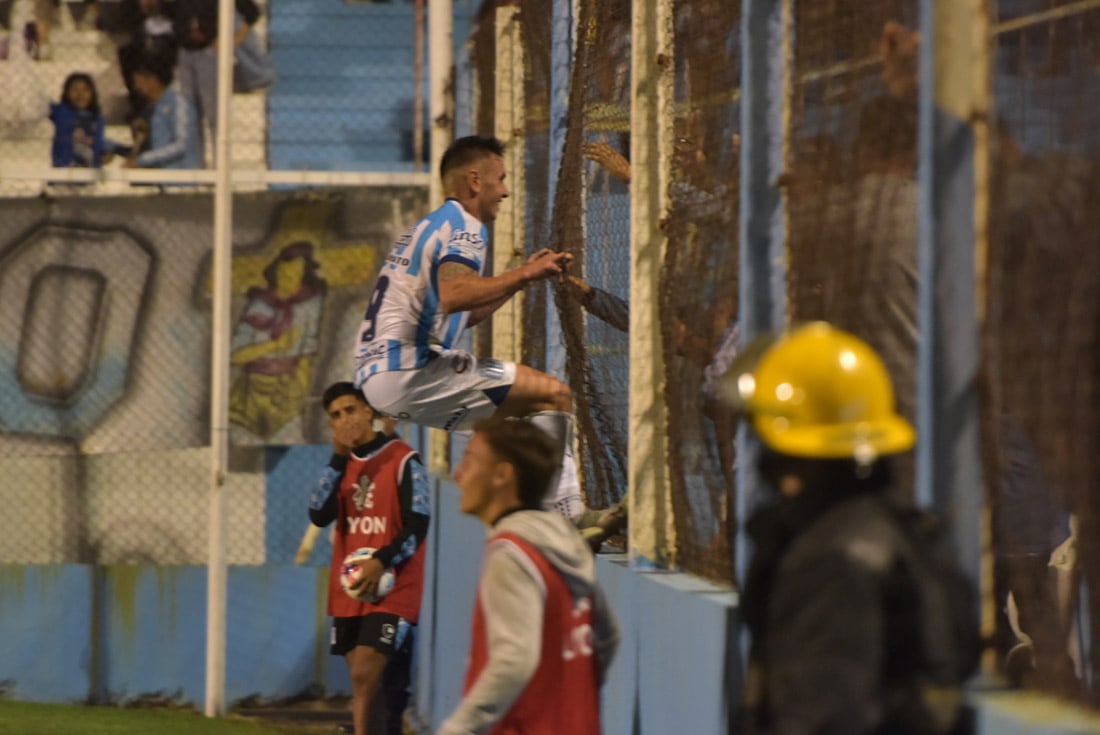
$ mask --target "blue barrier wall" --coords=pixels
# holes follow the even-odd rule
[[[206,570],[196,566],[177,567],[60,565],[0,567],[0,683],[12,699],[74,703],[89,700],[124,702],[149,695],[199,705],[204,694]],[[726,654],[731,642],[734,595],[684,575],[631,572],[622,556],[600,556],[599,573],[624,628],[623,644],[604,693],[608,733],[668,734],[675,725],[699,733],[719,732],[727,699],[723,693],[736,686],[726,669]],[[230,567],[226,698],[231,703],[252,697],[275,700],[311,691],[345,695],[348,683],[342,660],[327,654],[326,567],[276,564]],[[416,713],[420,722],[436,727],[459,702],[469,640],[469,623],[485,532],[481,523],[458,512],[456,487],[440,482],[433,500],[434,519],[423,613],[418,638]],[[314,459],[285,453],[268,467],[276,479],[283,464]]]
[[[624,638],[603,692],[604,732],[610,735],[668,735],[675,732],[726,734],[727,692],[739,689],[740,676],[727,662],[738,660],[733,655],[735,594],[688,575],[655,572],[640,573],[629,570],[625,556],[598,556],[598,575],[619,618]],[[470,636],[470,620],[485,533],[484,525],[458,511],[458,490],[450,482],[441,482],[436,496],[433,573],[428,583],[420,628],[420,671],[416,706],[419,722],[434,730],[459,703]]]

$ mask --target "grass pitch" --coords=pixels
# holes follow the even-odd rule
[[[318,735],[319,729],[284,725],[269,725],[232,717],[225,719],[209,719],[192,710],[180,709],[150,709],[44,704],[6,701],[0,700],[0,735],[282,735]]]

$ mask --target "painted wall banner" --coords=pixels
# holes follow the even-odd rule
[[[0,494],[9,510],[0,519],[0,563],[106,563],[201,564],[206,556],[211,334],[212,197],[204,194],[176,193],[121,198],[0,201]],[[279,483],[270,483],[266,457],[284,457],[280,447],[331,442],[319,396],[331,381],[351,379],[354,338],[379,266],[391,243],[426,210],[426,191],[404,188],[348,190],[303,194],[272,192],[239,195],[234,204],[230,412],[229,559],[234,564],[263,564],[270,554],[287,559],[306,525],[308,497],[324,459],[280,462]]]
[[[205,195],[174,194],[143,197],[0,202],[0,457],[21,454],[91,453],[205,445],[209,439],[207,423],[211,316],[210,281],[212,199]],[[314,403],[327,382],[350,377],[350,346],[380,258],[397,235],[425,211],[424,193],[417,189],[366,189],[302,195],[273,193],[241,194],[235,202],[231,411],[232,442],[246,446],[326,441],[323,416]]]

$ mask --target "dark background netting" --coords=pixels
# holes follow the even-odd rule
[[[683,0],[674,4],[674,146],[669,187],[668,246],[660,290],[663,346],[667,369],[665,393],[668,412],[669,474],[677,535],[677,562],[685,569],[715,580],[732,580],[730,528],[734,527],[734,417],[718,399],[716,381],[733,355],[737,305],[739,154],[738,131],[740,62],[740,4],[728,2]]]
[[[552,5],[544,0],[523,0],[520,4],[520,21],[525,63],[526,142],[525,201],[528,250],[549,242],[550,168],[550,134],[551,44],[552,34],[546,31],[552,26]],[[546,348],[547,288],[527,289],[524,317],[523,361],[539,369],[546,368]]]
[[[983,407],[984,461],[993,517],[999,650],[1004,670],[1014,682],[1097,704],[1095,678],[1100,657],[1094,644],[1090,660],[1081,660],[1078,643],[1082,634],[1096,642],[1100,627],[1095,611],[1100,609],[1100,528],[1100,507],[1096,490],[1100,476],[1100,390],[1100,250],[1097,246],[1100,229],[1100,107],[1100,9],[1036,16],[1074,3],[1003,1],[993,4],[998,31],[992,39],[996,109],[992,145],[993,178],[983,344]],[[1017,610],[1012,623],[1004,609]]]
[[[795,3],[794,68],[791,105],[792,127],[788,150],[789,304],[792,323],[824,319],[867,340],[883,357],[895,387],[898,410],[915,423],[916,392],[917,294],[916,265],[918,185],[916,178],[917,121],[916,34],[918,3],[912,0],[869,3],[805,0]],[[913,484],[913,457],[909,452],[895,462],[899,491],[910,495]]]
[[[487,3],[482,8],[474,23],[471,35],[471,59],[474,69],[475,96],[477,103],[474,109],[476,130],[482,135],[491,135],[494,130],[497,62],[496,57],[496,21],[495,4]],[[476,329],[474,335],[477,355],[493,355],[491,329]],[[489,252],[487,256],[491,263],[493,256],[493,238],[490,238]]]
[[[999,661],[1014,680],[1089,700],[1096,661],[1081,661],[1074,643],[1093,622],[1079,611],[1097,608],[1100,583],[1088,577],[1100,560],[1097,500],[1097,393],[1100,266],[1097,244],[1100,179],[1100,14],[1086,4],[1035,0],[1001,0],[993,9],[992,188],[988,253],[976,248],[985,316],[982,335],[983,461],[993,523]],[[825,318],[866,339],[884,356],[902,415],[916,420],[918,178],[917,174],[918,2],[910,1],[799,0],[793,4],[791,124],[786,151],[788,311],[793,322]],[[730,354],[738,293],[739,3],[683,1],[674,4],[674,153],[669,176],[668,249],[660,292],[664,357],[668,365],[669,468],[677,534],[676,563],[683,569],[718,580],[731,580],[732,423],[708,396],[708,384]],[[525,64],[527,246],[564,248],[577,257],[575,273],[622,300],[629,297],[629,105],[630,3],[581,1],[571,69],[557,48],[550,0],[520,2]],[[582,308],[575,294],[560,285],[526,294],[524,361],[544,369],[564,342],[566,373],[577,395],[583,478],[590,506],[605,507],[625,492],[628,382],[627,335]],[[474,34],[482,133],[491,130],[493,97],[491,14]],[[900,494],[913,493],[913,457],[904,454],[897,464]],[[558,121],[554,120],[552,79],[569,89]],[[560,314],[561,334],[547,332],[547,314]]]
[[[587,166],[583,150],[590,138],[614,134],[629,118],[623,95],[614,92],[626,88],[628,102],[630,2],[623,0],[580,3],[577,48],[573,62],[563,155],[554,197],[551,239],[552,247],[575,254],[572,272],[580,274],[593,285],[621,298],[629,295],[629,201],[621,189],[612,194],[610,185],[601,183],[605,174]],[[558,285],[555,296],[567,352],[566,371],[574,391],[585,493],[590,507],[605,507],[621,498],[626,489],[628,380],[628,335],[587,315],[578,298],[567,286]]]

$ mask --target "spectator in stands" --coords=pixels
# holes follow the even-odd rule
[[[118,52],[119,67],[128,91],[130,107],[127,119],[131,121],[143,113],[149,101],[135,89],[133,83],[133,70],[143,57],[153,58],[173,69],[177,62],[178,50],[171,17],[163,0],[123,0],[124,5],[123,16],[129,26],[129,39],[119,45]]]
[[[494,417],[479,423],[453,476],[460,490],[459,509],[483,522],[490,533],[483,556],[473,619],[471,644],[462,702],[440,727],[437,735],[468,735],[472,733],[552,733],[564,735],[597,735],[600,731],[600,687],[620,641],[616,620],[597,582],[593,557],[569,521],[554,512],[541,509],[558,466],[559,451],[553,439],[533,425],[522,420]]]
[[[585,280],[577,276],[568,275],[564,282],[571,292],[575,294],[586,311],[615,329],[624,332],[629,332],[629,304],[624,300],[602,289],[593,286]]]
[[[699,425],[706,438],[705,443],[721,470],[726,490],[715,487],[713,500],[716,517],[720,518],[719,531],[729,526],[733,504],[730,500],[734,487],[734,419],[728,408],[717,399],[716,382],[736,353],[738,338],[736,322],[736,294],[724,286],[714,299],[707,297],[709,317],[703,322],[694,314],[684,313],[675,318],[673,339],[675,352],[703,370],[700,398],[701,413],[708,420]],[[697,236],[700,230],[712,233],[726,233],[734,226],[730,218],[731,201],[736,195],[736,181],[721,182],[711,176],[709,160],[701,144],[702,136],[687,136],[690,130],[700,128],[701,122],[682,123],[675,159],[679,177],[671,188],[682,214],[679,219],[699,228],[690,233],[676,230],[678,247],[692,255],[721,254],[728,251],[728,240],[714,241]],[[628,330],[629,306],[625,301],[574,276],[569,276],[564,283],[591,315],[624,332]],[[627,184],[631,181],[631,164],[620,152],[601,139],[583,144],[582,155],[603,167],[614,180]],[[733,157],[740,154],[740,136],[734,133],[728,140]],[[626,507],[625,500],[609,509],[625,523]],[[597,550],[601,540],[595,528],[586,533]],[[596,525],[616,527],[611,516],[603,516]]]
[[[175,38],[179,46],[179,67],[180,87],[183,97],[191,103],[200,115],[199,139],[200,160],[205,160],[205,128],[209,128],[211,140],[216,140],[218,107],[217,94],[217,65],[218,7],[217,0],[175,0],[174,17]],[[260,16],[260,9],[253,0],[234,0],[238,22],[233,39],[234,47],[240,46]]]
[[[145,141],[135,137],[133,152],[124,160],[123,167],[192,169],[202,167],[196,116],[191,103],[172,87],[172,70],[162,60],[143,58],[136,65],[133,71],[134,88],[149,99],[149,149],[141,152]]]
[[[14,0],[0,0],[0,60],[7,60],[9,53],[12,9],[14,5]]]
[[[52,18],[55,8],[54,0],[35,0],[35,21],[27,23],[24,32],[24,38],[29,56],[37,60],[49,60],[52,56],[50,41]]]
[[[50,105],[50,119],[55,129],[51,154],[53,167],[75,167],[98,168],[103,162],[105,150],[104,128],[105,120],[100,108],[95,83],[90,75],[82,72],[74,72],[65,79],[60,101]]]

